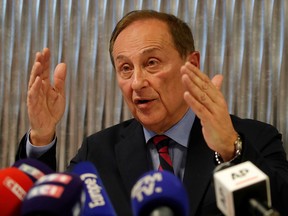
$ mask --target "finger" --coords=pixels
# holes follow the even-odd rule
[[[196,67],[189,62],[187,62],[182,68],[182,72],[183,74],[187,74],[190,79],[193,83],[195,85],[202,91],[204,91],[208,93],[212,93],[214,92],[214,91],[216,88],[211,81],[208,76],[207,76],[203,73]],[[214,97],[213,93],[210,98],[213,99],[213,95]]]
[[[28,91],[27,104],[29,106],[34,106],[38,101],[38,99],[41,89],[42,82],[40,77],[38,75],[33,83],[33,84]]]
[[[223,80],[223,76],[219,74],[218,74],[214,76],[211,81],[212,81],[213,85],[217,88],[216,89],[220,90],[222,86]]]
[[[208,96],[206,92],[206,89],[209,87],[205,87],[205,90],[203,90],[197,86],[197,83],[193,82],[190,77],[186,74],[185,73],[182,77],[182,81],[184,85],[186,88],[187,92],[200,103],[204,105],[206,105],[210,103],[214,103]]]
[[[49,48],[43,48],[42,52],[37,52],[35,56],[35,62],[38,62],[43,63],[47,61],[49,61],[50,57],[50,52]]]
[[[49,81],[50,67],[50,50],[48,48],[44,48],[42,52],[42,61],[41,61],[43,68],[43,77],[41,78],[45,79],[48,79]]]
[[[188,105],[193,111],[198,118],[201,119],[202,122],[206,122],[206,119],[212,119],[213,116],[212,115],[210,111],[201,103],[192,95],[187,91],[185,91],[183,96],[184,98],[184,99]]]
[[[50,50],[48,48],[44,48],[41,53],[39,52],[36,53],[35,58],[35,63],[38,62],[42,65],[43,68],[42,79],[47,79],[49,78],[50,66]]]
[[[29,89],[31,88],[37,76],[41,77],[43,69],[43,63],[42,65],[43,60],[43,56],[41,52],[36,52],[35,56],[35,60],[32,68],[29,81],[28,88]]]
[[[208,76],[201,72],[198,68],[191,64],[192,63],[187,62],[181,69],[182,73],[187,75],[191,81],[191,85],[195,85],[194,90],[195,91],[190,93],[193,94],[198,94],[194,96],[200,100],[198,101],[202,101],[206,103],[204,104],[207,104],[207,102],[211,102],[216,103],[220,96],[221,99],[221,93],[214,85],[211,81]],[[203,100],[204,96],[209,97],[210,101],[206,100],[207,99]],[[189,83],[186,83],[187,87],[189,87]]]
[[[44,59],[42,60],[47,61],[50,59],[50,49],[49,48],[45,48],[42,50],[42,54],[44,58]]]
[[[189,68],[190,63],[188,64],[186,63],[181,69],[182,75],[183,73],[182,80],[182,81],[187,90],[195,100],[204,105],[209,109],[211,109],[214,102],[214,100],[213,102],[215,96],[213,92],[215,88],[212,83],[207,76],[202,76],[202,74],[201,73],[201,78],[191,70],[194,68]],[[211,91],[212,88],[212,93]]]
[[[65,94],[65,87],[66,71],[66,64],[64,63],[59,63],[55,69],[54,74],[54,86],[57,92],[61,94],[63,97]]]
[[[40,78],[42,74],[42,67],[41,63],[37,62],[35,62],[32,68],[29,80],[28,89],[29,90],[31,88],[35,81],[36,77],[39,77]]]
[[[33,62],[37,62],[42,63],[43,56],[42,56],[41,52],[37,52],[35,55],[35,61]]]

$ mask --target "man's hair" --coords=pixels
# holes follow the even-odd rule
[[[193,36],[191,30],[187,24],[180,19],[173,15],[165,13],[152,10],[135,10],[128,13],[118,22],[111,35],[109,49],[111,61],[114,67],[115,67],[112,53],[115,41],[119,34],[127,27],[135,21],[151,19],[156,19],[162,21],[167,24],[169,30],[175,47],[179,53],[182,58],[184,58],[190,53],[195,51],[194,42]]]

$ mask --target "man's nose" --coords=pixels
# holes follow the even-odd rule
[[[138,90],[142,88],[147,86],[148,84],[147,73],[143,68],[139,67],[135,68],[134,69],[134,73],[132,79],[133,79],[132,82],[131,86],[133,90]]]

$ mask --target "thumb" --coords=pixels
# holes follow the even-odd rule
[[[220,90],[223,82],[223,76],[220,74],[218,74],[214,76],[211,81],[212,81],[213,85],[219,90]]]

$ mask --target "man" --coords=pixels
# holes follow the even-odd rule
[[[155,134],[164,134],[171,138],[169,149],[175,175],[183,181],[189,195],[190,209],[191,215],[216,215],[220,213],[216,206],[215,196],[212,181],[213,171],[217,164],[226,161],[240,162],[250,160],[267,174],[270,178],[273,207],[284,213],[288,214],[288,209],[285,203],[288,198],[288,165],[285,152],[282,145],[281,136],[275,128],[267,124],[251,120],[245,120],[229,115],[226,102],[220,90],[222,79],[222,75],[217,75],[211,80],[199,70],[200,55],[194,48],[193,36],[188,26],[183,22],[174,16],[153,11],[132,11],[122,18],[114,29],[110,42],[110,52],[112,63],[115,69],[118,83],[124,98],[134,118],[104,130],[85,138],[82,145],[77,154],[71,161],[69,169],[79,161],[89,160],[95,164],[115,209],[119,215],[131,215],[130,192],[137,179],[148,170],[157,169],[160,163],[156,148],[150,141]],[[65,104],[65,88],[66,66],[62,63],[57,66],[54,73],[54,87],[49,82],[49,62],[50,54],[48,49],[44,49],[42,53],[37,53],[29,82],[27,103],[31,129],[29,134],[22,139],[16,159],[27,157],[36,157],[56,169],[55,151],[56,147],[55,129],[64,112]]]

